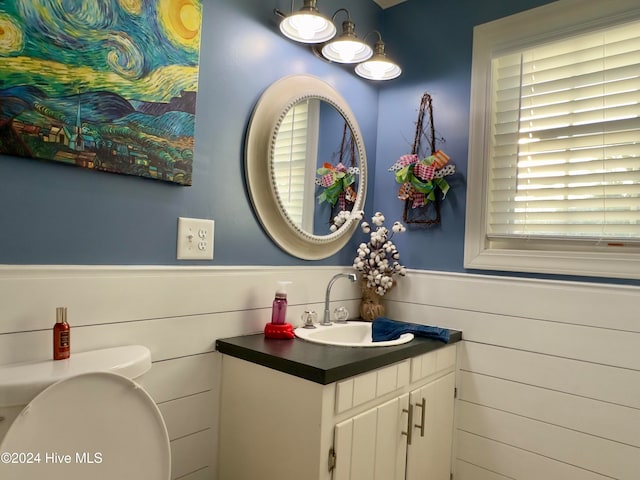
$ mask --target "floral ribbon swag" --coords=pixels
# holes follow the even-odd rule
[[[389,172],[394,172],[396,182],[401,185],[397,197],[404,202],[403,220],[408,224],[413,223],[418,224],[431,225],[440,224],[440,215],[439,200],[444,199],[450,188],[449,182],[444,178],[455,173],[455,165],[449,163],[450,157],[441,150],[435,148],[436,143],[432,99],[428,93],[424,93],[421,99],[414,140],[411,153],[403,155],[389,168]],[[421,155],[421,142],[424,138],[428,140],[431,154],[427,156]],[[436,194],[438,189],[443,193],[440,199]]]
[[[339,156],[336,165],[325,163],[318,169],[315,184],[322,189],[317,198],[319,204],[326,202],[331,206],[330,221],[330,230],[334,233],[349,217],[358,195],[354,188],[356,177],[360,172],[355,160],[355,145],[349,128],[345,121],[340,147]],[[351,165],[346,167],[343,161]],[[332,213],[337,210],[336,216]]]
[[[451,158],[441,150],[437,150],[432,155],[420,160],[417,154],[408,154],[401,156],[388,171],[395,172],[396,182],[401,184],[398,194],[399,200],[410,201],[413,209],[425,206],[430,201],[436,201],[435,191],[438,187],[441,191],[443,200],[450,188],[444,177],[455,174],[455,165],[448,163]]]
[[[318,197],[318,203],[327,202],[333,207],[338,206],[339,210],[346,210],[347,202],[354,203],[356,199],[356,192],[353,187],[355,180],[355,175],[359,175],[359,167],[345,167],[340,161],[338,164],[334,166],[329,163],[324,163],[322,167],[317,170],[319,177],[314,180],[317,185],[325,188]]]

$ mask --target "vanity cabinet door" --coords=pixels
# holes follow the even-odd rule
[[[409,394],[405,394],[336,425],[334,433],[334,445],[336,457],[336,464],[333,474],[333,480],[403,480],[405,476],[407,437],[401,433],[406,430]]]
[[[410,393],[410,401],[413,411],[413,429],[410,444],[407,451],[406,480],[449,480],[451,471],[451,458],[453,429],[455,377],[453,372]]]

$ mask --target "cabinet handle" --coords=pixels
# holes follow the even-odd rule
[[[407,444],[411,446],[412,440],[412,435],[413,413],[413,405],[409,404],[407,409],[403,408],[403,412],[408,414],[407,425],[407,431],[402,431],[401,434],[407,436]]]
[[[425,423],[426,401],[426,400],[423,396],[421,403],[416,403],[415,406],[421,408],[421,422],[419,425],[417,424],[414,425],[415,427],[420,429],[420,436],[424,438]]]

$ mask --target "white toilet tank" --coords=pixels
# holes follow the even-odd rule
[[[146,347],[134,345],[77,353],[65,360],[32,362],[0,366],[0,455],[15,455],[15,463],[7,456],[0,464],[0,477],[4,480],[35,480],[40,478],[78,480],[90,477],[97,479],[128,478],[166,480],[170,477],[170,454],[168,434],[160,412],[150,396],[133,380],[148,371],[151,366],[150,352]],[[23,465],[24,460],[33,460],[36,453],[38,461]]]
[[[148,348],[138,345],[129,345],[77,353],[73,354],[69,359],[19,363],[6,365],[0,365],[0,444],[9,427],[15,418],[26,405],[47,387],[63,379],[91,372],[110,372],[119,374],[131,379],[135,379],[148,371],[151,367],[151,356]]]

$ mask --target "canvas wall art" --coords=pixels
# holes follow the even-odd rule
[[[191,186],[202,9],[202,0],[5,0],[0,3],[0,154],[51,160],[96,170],[141,176]]]

